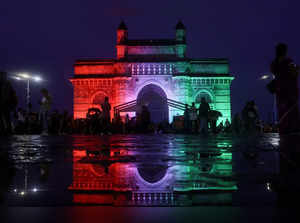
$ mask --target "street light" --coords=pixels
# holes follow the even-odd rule
[[[276,99],[276,95],[274,92],[273,105],[273,120],[274,124],[277,124],[277,110],[276,106],[277,104]],[[266,74],[262,75],[259,79],[260,80],[265,80],[270,79],[274,80],[275,78],[274,74]]]
[[[27,108],[28,114],[30,111],[31,103],[30,86],[30,82],[31,80],[37,82],[43,81],[41,80],[43,79],[39,76],[33,76],[27,73],[19,73],[15,75],[17,76],[13,76],[13,78],[19,81],[27,81],[26,94],[26,98]]]

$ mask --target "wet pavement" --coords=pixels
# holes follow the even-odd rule
[[[271,217],[276,211],[278,196],[273,185],[279,175],[280,154],[279,149],[279,136],[275,134],[265,134],[253,136],[241,137],[229,135],[222,135],[206,137],[195,135],[123,135],[101,136],[15,136],[1,140],[1,151],[9,151],[9,157],[17,171],[9,187],[9,191],[5,195],[5,205],[13,208],[10,213],[21,207],[20,212],[24,211],[24,206],[29,209],[33,207],[46,208],[46,212],[51,213],[51,207],[61,207],[64,214],[68,213],[69,208],[82,207],[79,212],[86,210],[82,206],[102,206],[107,212],[101,213],[105,215],[112,211],[111,207],[119,207],[118,213],[130,213],[137,208],[146,213],[149,207],[156,207],[152,209],[159,214],[161,210],[165,210],[160,214],[179,210],[175,213],[186,210],[194,212],[196,207],[213,212],[218,209],[222,213],[225,209],[229,211],[239,210],[238,215],[243,216],[243,207],[254,208],[260,213],[268,213]],[[86,212],[98,212],[91,208]]]
[[[193,135],[136,135],[92,136],[51,136],[47,137],[37,136],[14,136],[1,148],[8,150],[16,168],[16,174],[7,194],[6,201],[9,206],[33,206],[77,205],[87,205],[91,204],[121,206],[181,206],[204,205],[257,205],[257,199],[263,204],[273,205],[276,199],[276,194],[272,191],[270,182],[273,177],[278,174],[278,135],[274,134],[243,138],[230,136],[204,137]]]

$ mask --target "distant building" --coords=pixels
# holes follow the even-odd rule
[[[122,115],[127,112],[132,116],[139,111],[142,105],[147,105],[150,111],[152,119],[156,122],[167,120],[172,121],[174,115],[182,114],[182,105],[186,103],[190,104],[194,102],[199,105],[201,97],[205,97],[212,108],[221,112],[223,116],[221,120],[231,119],[230,85],[234,77],[229,74],[229,65],[227,59],[194,59],[186,57],[186,29],[182,22],[178,22],[176,26],[176,34],[174,39],[144,39],[136,40],[128,38],[128,28],[122,21],[117,30],[117,41],[116,48],[117,54],[115,59],[81,59],[76,61],[74,65],[74,77],[70,79],[74,87],[74,118],[85,118],[89,108],[94,107],[98,107],[103,101],[105,96],[108,96],[112,107]],[[112,118],[114,113],[112,110]]]

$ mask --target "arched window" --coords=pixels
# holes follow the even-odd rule
[[[92,104],[91,107],[94,107],[101,108],[101,104],[103,103],[106,96],[106,95],[100,92],[96,94],[92,100]]]
[[[211,97],[208,93],[204,92],[200,92],[197,96],[195,102],[196,104],[200,104],[202,96],[203,98],[204,96],[205,100],[209,103],[212,103],[213,102]]]

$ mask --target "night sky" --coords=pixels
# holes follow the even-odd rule
[[[12,0],[0,2],[0,33],[0,69],[12,73],[24,71],[35,74],[39,74],[47,81],[37,84],[32,84],[32,100],[34,109],[38,109],[37,102],[40,96],[39,90],[42,86],[48,88],[53,98],[53,107],[61,110],[66,109],[72,112],[72,86],[67,79],[72,77],[74,60],[81,58],[115,58],[116,29],[122,17],[127,24],[129,37],[133,39],[146,38],[173,38],[175,34],[175,25],[180,18],[187,28],[188,57],[194,58],[215,57],[228,58],[230,62],[230,72],[236,77],[232,85],[232,107],[233,113],[240,111],[244,105],[246,100],[254,99],[257,103],[263,119],[267,120],[268,114],[272,109],[272,95],[267,92],[265,86],[268,81],[259,80],[260,76],[269,72],[269,65],[274,56],[274,46],[279,42],[286,42],[289,46],[289,55],[300,65],[300,32],[299,19],[300,0],[228,0],[190,1],[160,0],[144,1],[140,0],[124,1],[75,0],[71,1],[53,0],[49,1],[33,0],[23,1]],[[20,99],[19,106],[24,106],[25,83],[13,81]]]

